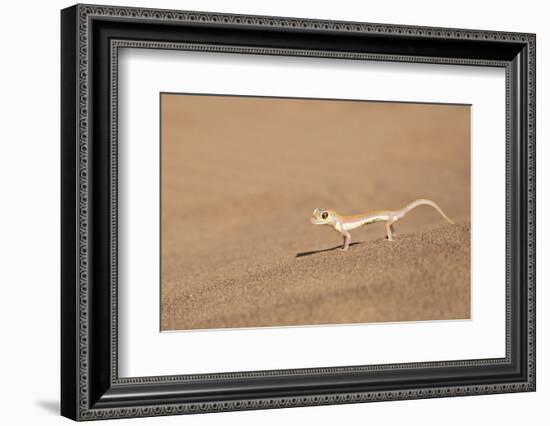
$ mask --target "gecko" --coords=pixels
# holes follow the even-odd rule
[[[441,209],[437,204],[430,200],[426,199],[417,199],[398,210],[391,211],[387,210],[381,211],[374,211],[362,214],[347,216],[341,215],[333,210],[324,210],[317,207],[313,212],[311,218],[311,223],[317,225],[326,225],[330,226],[343,237],[343,250],[348,250],[351,239],[350,231],[363,226],[378,222],[386,222],[386,231],[388,240],[393,241],[394,230],[393,224],[404,216],[413,209],[422,205],[427,205],[432,207],[440,213],[443,218],[451,224],[455,224]]]

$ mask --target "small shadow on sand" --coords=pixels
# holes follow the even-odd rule
[[[301,257],[308,256],[320,253],[332,251],[343,248],[341,244],[334,247],[329,248],[315,251],[310,251],[298,253],[297,252],[296,257]],[[356,245],[364,243],[362,242],[355,242],[350,244],[350,247]]]
[[[52,400],[48,401],[37,401],[36,404],[37,405],[46,411],[47,411],[51,414],[54,414],[59,415],[60,411],[59,402],[57,401]]]

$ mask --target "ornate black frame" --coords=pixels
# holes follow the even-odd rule
[[[61,414],[75,420],[80,420],[283,407],[497,393],[535,390],[535,35],[531,34],[315,20],[83,5],[78,5],[62,10],[62,122],[62,207],[61,370]],[[117,54],[120,47],[215,51],[277,55],[292,55],[364,60],[440,63],[502,67],[506,69],[507,137],[507,218],[506,237],[507,335],[506,358],[371,366],[344,366],[316,369],[264,371],[184,376],[118,378],[117,358]]]

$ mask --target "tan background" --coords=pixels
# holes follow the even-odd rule
[[[162,118],[162,307],[161,324],[162,330],[450,319],[470,318],[470,108],[466,106],[370,102],[332,101],[162,94]],[[312,210],[317,207],[337,210],[341,214],[355,214],[371,210],[396,209],[417,198],[432,198],[459,226],[447,225],[430,207],[420,207],[396,224],[396,242],[386,242],[382,223],[353,231],[351,251],[327,250],[341,244],[341,237],[329,228],[312,225],[309,221]]]

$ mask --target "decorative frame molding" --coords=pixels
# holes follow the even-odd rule
[[[76,420],[83,420],[314,405],[527,391],[535,391],[535,38],[532,34],[286,18],[83,5],[77,5],[62,11],[62,414]],[[362,60],[435,63],[503,67],[506,71],[506,205],[506,358],[498,359],[287,370],[198,375],[118,378],[117,275],[117,165],[118,49],[123,47],[209,51],[232,53],[315,57]],[[280,46],[253,46],[247,32],[281,34]],[[239,40],[238,44],[213,43],[203,31],[214,26]],[[300,45],[300,35],[314,33],[329,40],[336,49]],[[405,377],[409,371],[429,371],[435,385],[417,386]],[[338,391],[326,391],[335,375],[349,379],[349,384]],[[456,385],[448,372],[461,371],[463,379],[476,372],[469,385]],[[236,379],[250,382],[237,393],[231,393],[223,387]],[[318,380],[317,387],[304,391],[296,390],[304,376]],[[395,378],[394,382],[377,388],[375,377],[382,372]],[[418,55],[409,55],[399,51],[399,46],[417,46]],[[254,397],[255,391],[271,389],[270,397]],[[145,32],[158,35],[158,41],[138,37]],[[357,50],[355,40],[367,41],[365,50]],[[129,23],[139,24],[139,30],[126,30]],[[176,37],[173,28],[190,31]],[[502,369],[502,378],[494,377],[494,369]],[[168,398],[166,390],[182,392]],[[340,44],[335,35],[349,36]],[[195,394],[189,392],[189,385],[198,389]],[[487,372],[488,378],[479,376],[481,371]],[[402,45],[389,48],[389,42]]]

